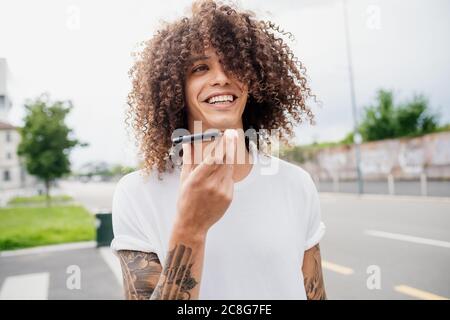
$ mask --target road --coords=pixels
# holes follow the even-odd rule
[[[70,195],[83,204],[87,208],[94,213],[101,211],[106,211],[110,212],[111,208],[112,200],[113,195],[116,184],[115,182],[92,182],[86,183],[75,181],[60,181],[59,185],[61,193],[64,193]]]
[[[326,234],[321,243],[323,262],[324,276],[329,299],[431,299],[450,298],[450,198],[434,198],[370,195],[338,194],[321,192],[320,196],[323,220],[327,228]],[[48,283],[47,298],[75,299],[80,298],[91,299],[95,298],[108,299],[121,298],[120,281],[120,268],[115,257],[111,255],[108,249],[89,248],[64,252],[41,253],[7,257],[0,257],[0,290],[4,290],[6,280],[13,276],[30,274],[36,276],[37,282]],[[91,207],[109,207],[114,185],[65,183],[61,186],[70,189],[75,198]],[[72,264],[80,265],[84,280],[81,291],[66,291],[66,267]],[[23,283],[27,278],[11,278],[18,283]]]
[[[80,248],[53,252],[50,248],[48,252],[23,254],[17,253],[17,255],[0,257],[0,299],[20,299],[45,300],[60,299],[65,300],[88,299],[122,299],[122,285],[117,270],[120,272],[120,267],[109,248]]]
[[[325,279],[330,298],[349,299],[383,299],[438,298],[432,295],[450,298],[450,218],[450,199],[440,199],[430,200],[406,197],[338,195],[322,193],[321,200],[323,219],[327,227],[327,232],[322,242],[322,256],[325,261],[337,265],[325,268]],[[380,271],[381,290],[367,288],[367,281],[375,269]],[[369,269],[371,274],[367,273],[369,266],[376,266]]]

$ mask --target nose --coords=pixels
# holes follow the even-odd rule
[[[215,85],[224,86],[228,84],[228,86],[231,82],[229,78],[223,69],[222,66],[217,66],[219,67],[216,67],[213,73],[211,74],[213,74],[211,82],[212,82],[211,85]]]

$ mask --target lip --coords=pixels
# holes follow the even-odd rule
[[[229,91],[225,91],[223,92],[216,92],[209,95],[202,101],[205,102],[206,102],[211,98],[215,96],[227,95],[231,95],[237,98],[238,98],[238,95],[233,92]]]
[[[203,102],[202,103],[206,105],[210,108],[217,110],[225,110],[232,109],[236,104],[238,99],[240,98],[236,97],[231,104],[211,104],[205,101]]]

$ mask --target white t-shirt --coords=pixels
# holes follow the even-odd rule
[[[318,192],[310,175],[302,168],[275,157],[266,155],[252,147],[251,150],[254,161],[251,172],[242,180],[235,183],[233,200],[222,218],[209,229],[206,239],[203,270],[200,286],[199,299],[306,299],[301,268],[305,251],[318,243],[325,232],[325,227],[321,220],[321,213]],[[165,261],[173,222],[176,214],[176,203],[178,192],[180,168],[171,173],[163,173],[163,180],[158,180],[156,172],[147,177],[139,170],[125,176],[119,181],[115,191],[112,208],[114,237],[111,247],[115,251],[123,249],[156,253],[163,266]]]

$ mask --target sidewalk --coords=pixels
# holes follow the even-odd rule
[[[94,242],[83,242],[60,245],[48,246],[28,249],[0,252],[0,300],[9,299],[62,299],[66,300],[79,299],[123,299],[123,292],[120,265],[117,258],[108,247],[96,248]],[[80,285],[78,289],[76,283]]]

